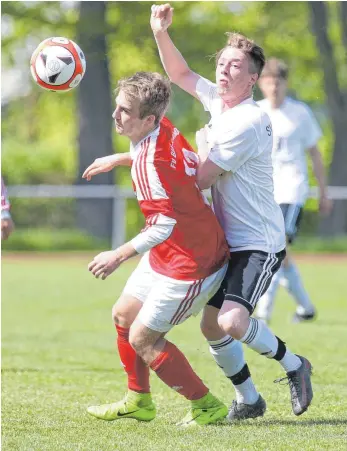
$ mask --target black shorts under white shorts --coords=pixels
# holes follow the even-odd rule
[[[249,311],[252,314],[260,297],[265,293],[269,286],[273,276],[279,269],[286,254],[285,248],[277,253],[268,253],[256,250],[238,251],[231,251],[231,256],[226,274],[220,287],[216,294],[211,298],[207,305],[213,306],[219,309],[221,308],[225,300],[233,301],[244,305]]]
[[[284,219],[285,225],[285,232],[287,237],[288,243],[292,243],[295,238],[297,232],[302,218],[303,209],[302,205],[298,204],[280,204],[280,208],[281,208]]]

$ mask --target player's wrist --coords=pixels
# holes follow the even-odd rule
[[[167,28],[166,30],[152,30],[153,32],[153,36],[154,34],[155,39],[159,39],[165,36],[165,35],[169,35],[168,34]]]

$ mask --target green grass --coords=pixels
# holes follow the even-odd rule
[[[285,340],[291,349],[311,358],[314,368],[314,401],[308,412],[298,418],[291,413],[288,387],[273,384],[273,379],[283,374],[278,364],[247,350],[246,355],[255,382],[269,405],[265,418],[234,425],[211,426],[192,430],[180,430],[174,425],[186,412],[188,401],[166,387],[154,374],[152,378],[152,388],[158,411],[157,418],[149,424],[128,420],[113,422],[102,422],[88,416],[85,409],[88,405],[121,399],[126,389],[126,381],[114,345],[115,336],[110,311],[133,265],[125,265],[106,281],[93,280],[86,268],[90,255],[83,257],[29,258],[11,259],[9,255],[4,257],[2,267],[2,428],[4,451],[60,451],[167,450],[220,451],[233,450],[347,450],[347,389],[346,382],[347,360],[346,344],[347,340],[347,262],[326,261],[321,257],[300,264],[304,280],[318,308],[319,316],[315,323],[292,325],[290,319],[294,305],[282,288],[279,294],[273,324],[273,331]],[[233,398],[233,391],[230,383],[216,366],[200,333],[197,319],[192,319],[170,333],[170,337],[187,356],[198,373],[217,396],[230,403]]]

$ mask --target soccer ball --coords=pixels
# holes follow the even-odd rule
[[[36,83],[43,88],[55,92],[65,92],[77,87],[84,75],[86,68],[86,62],[84,54],[78,45],[73,41],[63,37],[52,37],[41,42],[32,55],[30,63],[30,67],[31,73]]]

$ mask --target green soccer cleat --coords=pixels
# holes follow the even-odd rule
[[[110,421],[127,418],[132,418],[141,421],[150,421],[154,419],[156,415],[156,409],[150,393],[143,394],[130,391],[129,390],[124,399],[118,402],[114,403],[88,407],[87,412],[91,415],[99,419]]]
[[[215,423],[227,416],[228,412],[227,406],[220,401],[214,396],[209,392],[200,400],[192,401],[191,409],[181,422],[177,423],[177,426],[187,427],[194,426],[201,426]]]

